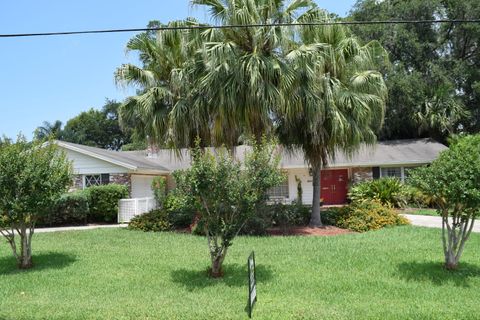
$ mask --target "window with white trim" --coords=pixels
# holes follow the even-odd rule
[[[381,177],[394,177],[399,179],[402,180],[402,168],[400,167],[388,167],[384,168],[381,168]]]
[[[417,166],[413,166],[409,167],[386,167],[380,168],[380,176],[383,177],[393,177],[397,178],[401,181],[404,182],[408,181],[409,173],[410,170],[417,168]]]
[[[108,174],[96,174],[94,175],[84,175],[84,188],[87,188],[93,186],[105,185],[110,183],[110,175]]]
[[[289,193],[288,178],[286,178],[281,184],[272,188],[267,191],[267,195],[268,195],[270,199],[275,198],[289,198]]]

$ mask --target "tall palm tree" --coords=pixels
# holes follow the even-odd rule
[[[414,121],[419,125],[419,133],[427,132],[429,136],[438,140],[443,141],[449,136],[456,133],[459,125],[462,120],[466,119],[469,113],[459,99],[456,98],[454,93],[445,86],[441,86],[434,89],[430,98],[427,98],[422,104],[418,106],[418,111],[413,115]]]
[[[42,126],[40,126],[34,130],[34,138],[37,140],[44,140],[50,138],[57,139],[61,139],[62,133],[62,128],[63,124],[61,121],[57,120],[55,122],[51,123],[47,121],[44,121]]]
[[[376,132],[383,123],[387,90],[381,74],[375,70],[379,59],[386,59],[386,52],[375,42],[363,45],[342,26],[326,25],[298,27],[296,37],[298,41],[292,41],[286,57],[287,64],[294,72],[294,78],[283,84],[282,92],[286,95],[278,119],[278,132],[281,142],[290,150],[302,150],[313,172],[313,199],[310,225],[316,227],[322,225],[320,213],[320,179],[321,171],[334,157],[339,150],[352,155],[362,142],[372,144],[376,141]],[[331,21],[325,12],[317,8],[313,8],[300,17],[299,22],[327,22]]]
[[[199,54],[198,66],[202,68],[195,86],[201,93],[194,102],[201,114],[209,114],[212,142],[216,144],[237,145],[240,135],[253,136],[258,140],[265,134],[271,133],[273,126],[273,116],[283,96],[279,90],[279,85],[283,78],[289,76],[282,49],[285,41],[290,38],[290,28],[276,27],[226,28],[216,32],[213,41],[205,42]],[[288,4],[283,0],[193,0],[191,4],[208,7],[212,19],[221,25],[246,25],[291,22],[305,10],[314,5],[312,0],[294,0]]]
[[[118,85],[133,86],[138,89],[137,95],[127,98],[119,110],[121,123],[125,125],[134,125],[136,132],[148,138],[153,142],[164,146],[179,134],[173,135],[170,120],[170,114],[174,108],[180,109],[187,104],[192,94],[190,90],[188,75],[185,71],[193,60],[192,58],[201,43],[198,39],[200,31],[196,30],[169,30],[155,32],[151,31],[142,33],[131,39],[127,45],[127,51],[136,51],[139,55],[143,66],[138,66],[131,64],[124,64],[115,71],[115,79]],[[193,124],[185,122],[182,128],[182,133],[189,135],[202,135]],[[195,20],[191,20],[169,22],[166,26],[170,27],[193,26],[199,26]],[[153,26],[164,26],[156,21]],[[187,121],[187,115],[182,119]]]

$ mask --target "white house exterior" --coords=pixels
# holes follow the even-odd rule
[[[153,196],[150,186],[152,179],[156,176],[166,176],[169,188],[174,188],[174,183],[171,173],[176,170],[188,168],[190,164],[190,158],[188,150],[177,152],[170,150],[159,150],[155,152],[139,151],[130,152],[112,151],[65,142],[57,141],[58,146],[65,150],[68,157],[73,163],[75,177],[73,189],[81,189],[93,185],[100,184],[117,183],[127,185],[132,198],[141,198]],[[385,176],[395,176],[403,181],[408,178],[408,170],[431,162],[447,147],[437,142],[426,139],[402,140],[380,142],[375,146],[362,146],[356,154],[349,157],[339,151],[336,157],[321,173],[321,196],[325,204],[341,204],[346,202],[346,197],[349,186],[360,181],[369,180]],[[286,202],[291,202],[297,198],[297,188],[300,183],[302,190],[302,202],[311,203],[313,196],[312,177],[308,166],[301,152],[288,153],[281,150],[282,154],[281,167],[287,174],[287,179],[284,184],[271,190],[271,196]],[[237,158],[241,161],[248,147],[238,146],[235,153]]]

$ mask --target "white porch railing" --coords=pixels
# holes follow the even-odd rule
[[[152,197],[148,197],[146,198],[142,198],[122,199],[119,201],[118,220],[119,223],[128,223],[132,218],[136,216],[150,211],[156,208],[157,206],[155,199]]]

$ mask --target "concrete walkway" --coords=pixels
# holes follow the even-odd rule
[[[408,214],[403,214],[403,216],[410,220],[411,224],[415,226],[429,227],[434,228],[442,228],[442,221],[441,217],[437,216],[412,215]],[[477,220],[474,225],[472,232],[475,232],[480,233],[480,221]]]
[[[123,228],[129,226],[126,224],[114,224],[110,225],[93,225],[81,226],[63,227],[41,228],[35,228],[35,233],[42,233],[55,232],[72,231],[91,230],[95,229],[108,228]]]

